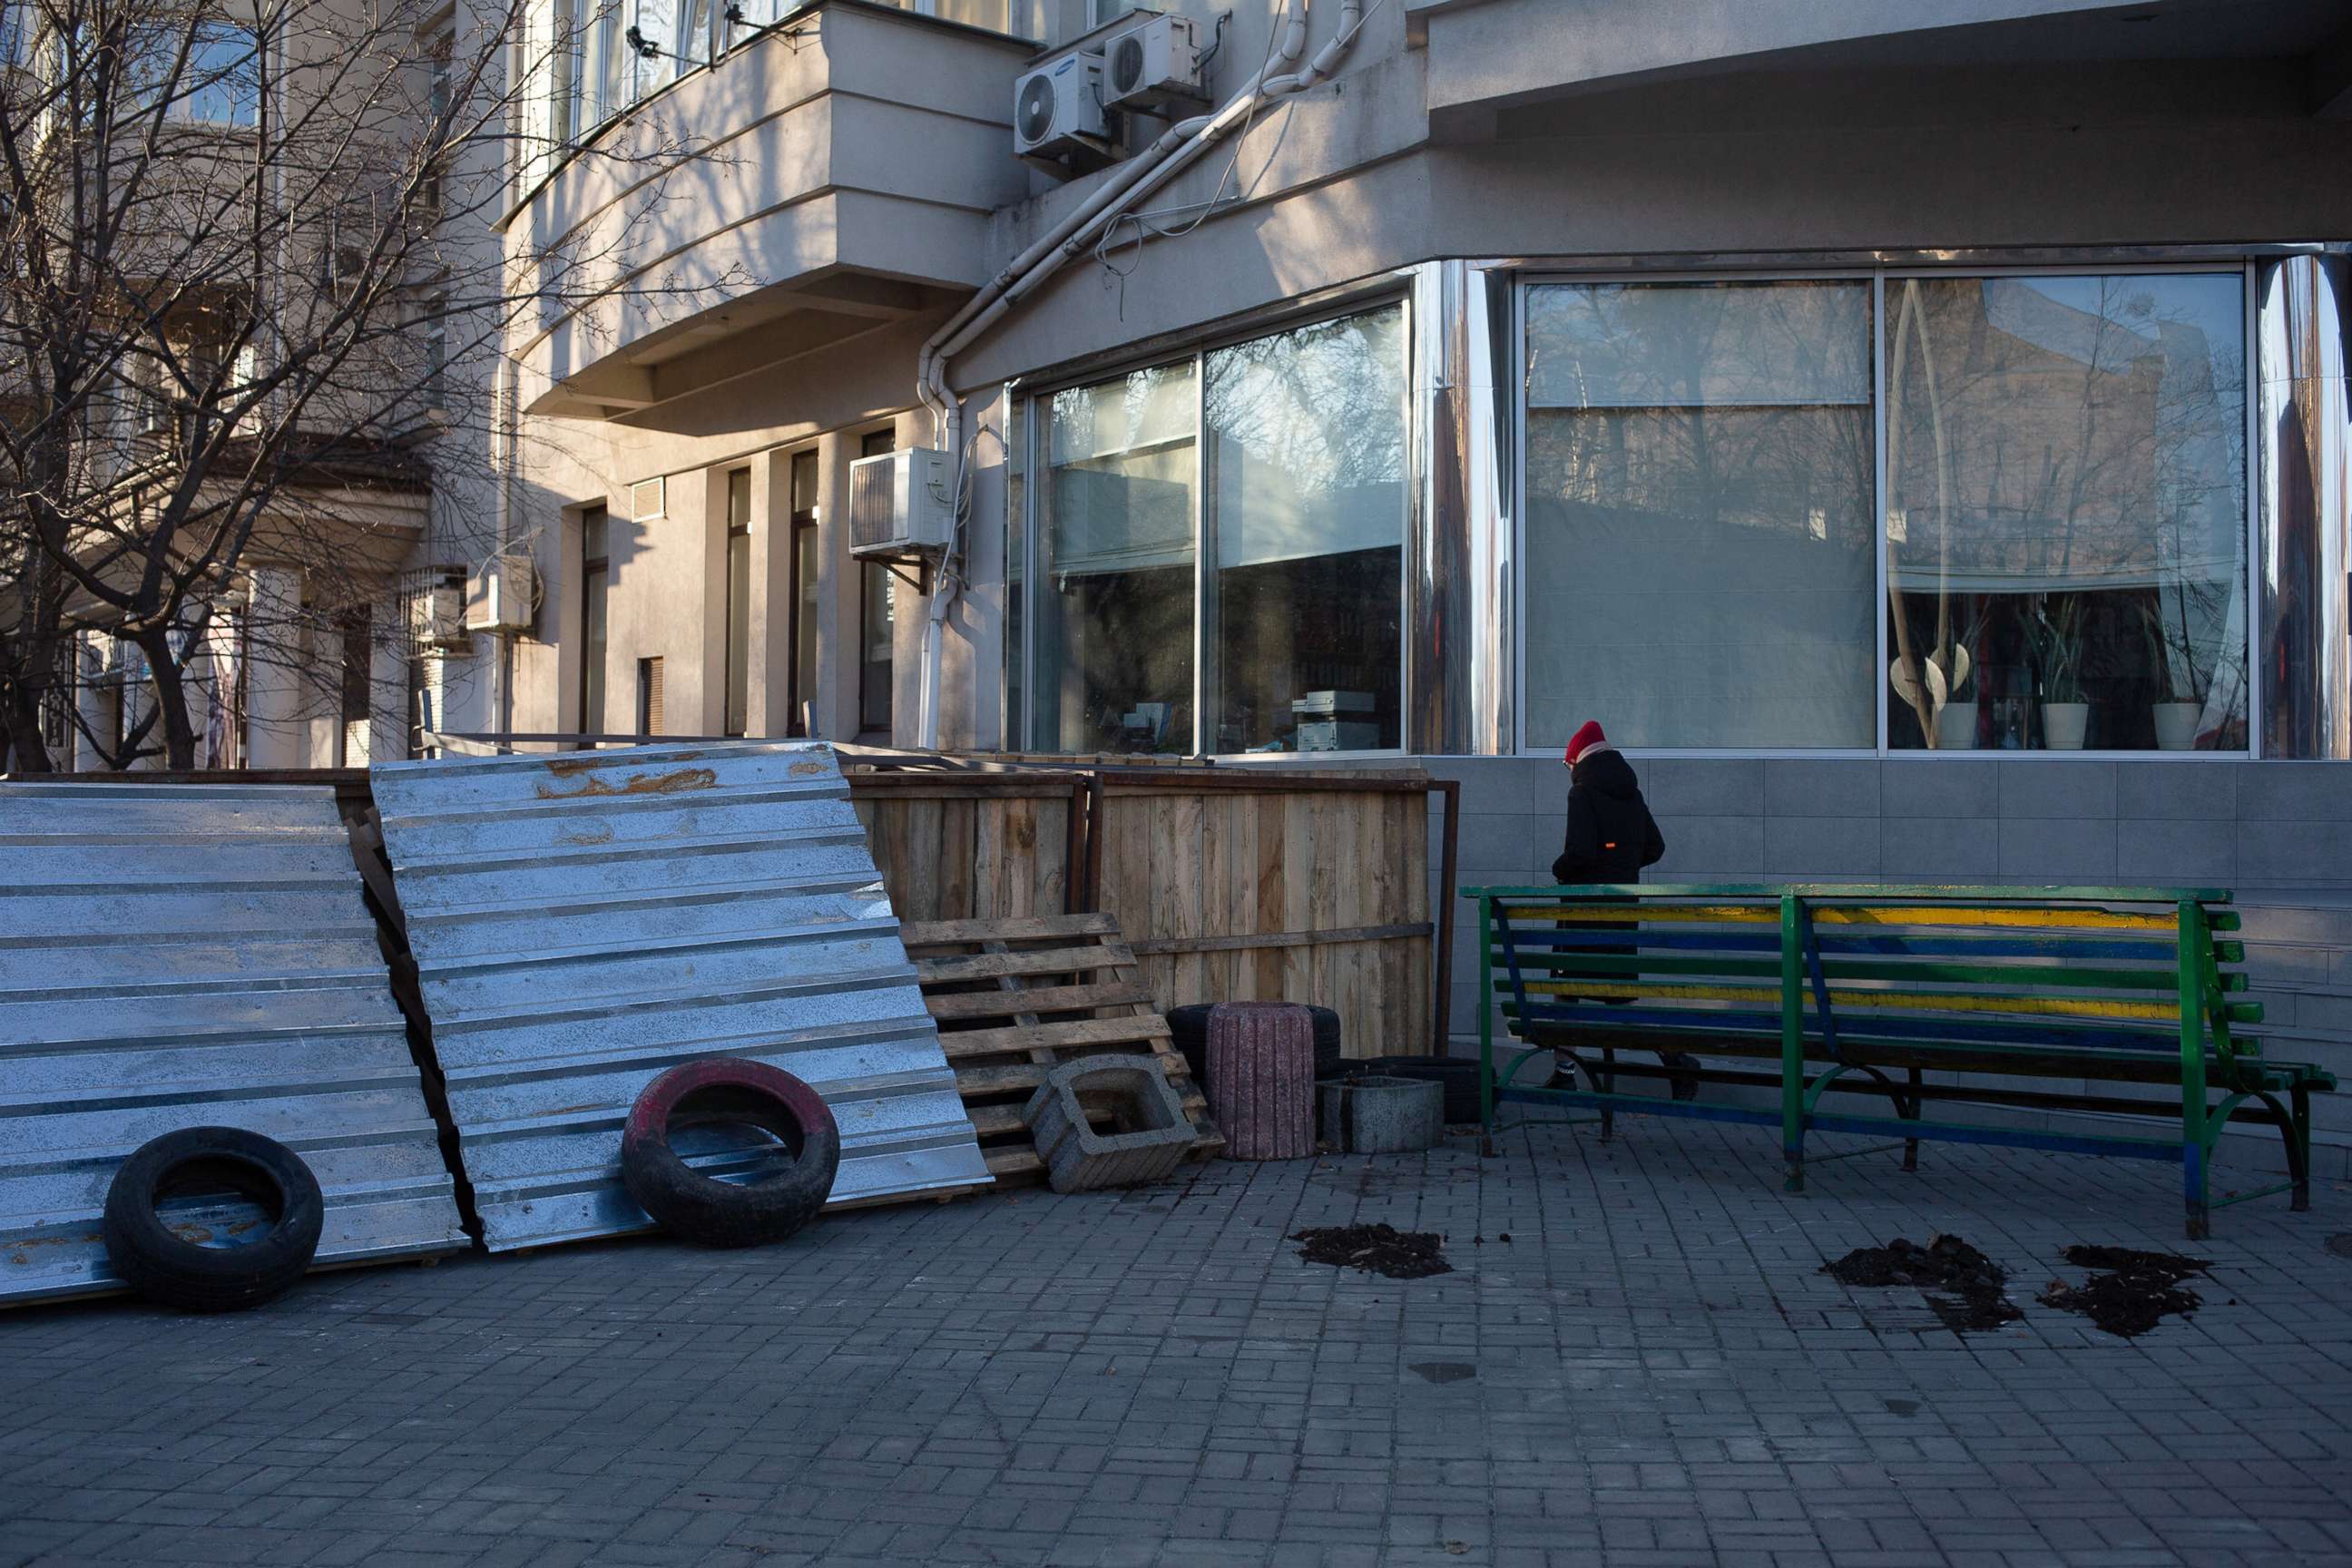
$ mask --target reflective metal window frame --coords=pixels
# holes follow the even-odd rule
[[[1392,757],[1422,751],[1414,717],[1416,629],[1424,623],[1415,616],[1414,569],[1423,472],[1418,392],[1423,358],[1415,325],[1428,311],[1418,284],[1419,268],[1406,269],[1407,288],[1385,279],[1318,293],[1307,302],[1285,301],[1286,308],[1240,317],[1213,336],[1175,337],[1187,347],[1171,353],[1162,338],[1128,356],[1015,380],[1006,385],[1035,384],[1026,394],[1027,482],[1024,485],[1025,591],[1021,657],[1025,661],[1017,742],[1008,740],[1007,751],[1035,752],[1034,715],[1040,683],[1034,659],[1045,561],[1040,528],[1040,496],[1051,486],[1050,400],[1060,392],[1112,382],[1143,370],[1191,362],[1195,387],[1195,479],[1193,500],[1192,746],[1188,756],[1245,756],[1205,752],[1202,739],[1213,731],[1206,712],[1207,565],[1214,560],[1206,540],[1207,498],[1206,359],[1223,349],[1393,306],[1401,310],[1400,342],[1407,360],[1402,375],[1406,507],[1401,551],[1400,747],[1314,753],[1318,761]],[[1281,753],[1286,762],[1302,753]]]
[[[1487,272],[1507,272],[1514,279],[1508,374],[1513,377],[1509,419],[1519,437],[1512,442],[1510,516],[1502,525],[1511,536],[1511,560],[1524,560],[1527,477],[1526,296],[1530,289],[1549,285],[1870,279],[1873,297],[1872,403],[1875,448],[1874,501],[1878,647],[1885,649],[1886,631],[1887,413],[1883,394],[1885,283],[1889,279],[2016,276],[2239,274],[2244,305],[2246,461],[2244,510],[2249,747],[2226,751],[2003,752],[2000,761],[2241,761],[2262,756],[2265,710],[2262,670],[2268,595],[2258,605],[2254,563],[2262,560],[2267,451],[2259,442],[2256,405],[2269,369],[2259,362],[2255,298],[2262,267],[2252,247],[2199,247],[2172,251],[2147,249],[1847,254],[1793,258],[1725,257],[1717,267],[1701,258],[1613,258],[1601,267],[1525,259],[1469,264]],[[1876,693],[1876,747],[1794,750],[1717,747],[1629,748],[1630,754],[1664,758],[1786,757],[1913,761],[1944,756],[1937,749],[1894,749],[1889,746],[1887,692]],[[1513,625],[1500,647],[1474,642],[1472,655],[1507,658],[1512,692],[1526,689],[1525,582],[1521,574],[1496,595],[1514,606]],[[1507,755],[1549,756],[1552,748],[1531,745],[1517,704],[1507,699],[1496,750]],[[2340,568],[2318,580],[2335,589],[2329,643],[2348,662],[2346,573]],[[2352,731],[2352,700],[2335,705],[2337,731]]]

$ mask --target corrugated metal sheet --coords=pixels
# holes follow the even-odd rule
[[[835,1203],[987,1183],[989,1178],[831,748],[822,743],[737,742],[387,764],[371,770],[373,784],[487,1242],[496,1250],[648,1228],[619,1183],[618,1151],[625,1112],[646,1083],[670,1065],[710,1054],[769,1061],[811,1082],[835,1112],[844,1143]],[[709,1169],[741,1163],[742,1149],[717,1142],[680,1152]]]
[[[105,1193],[120,1163],[148,1139],[190,1125],[239,1125],[285,1142],[310,1163],[327,1199],[320,1263],[410,1257],[467,1246],[446,1169],[331,789],[277,786],[0,784],[0,1298],[26,1300],[114,1287],[99,1230]],[[260,1213],[233,1200],[173,1215],[183,1226],[236,1226]]]

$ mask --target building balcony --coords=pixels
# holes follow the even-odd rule
[[[984,281],[989,214],[1026,195],[1028,173],[1013,157],[1010,117],[1013,77],[1035,51],[1029,40],[865,0],[822,0],[648,95],[569,150],[526,193],[505,224],[509,257],[541,270],[543,303],[518,342],[528,411],[594,419],[636,414],[888,322],[940,310]]]
[[[1441,141],[1475,142],[1539,130],[1543,107],[1585,96],[1720,77],[1962,66],[2011,67],[2232,59],[2296,61],[2305,72],[2307,111],[2340,115],[2352,106],[2347,86],[2351,60],[2341,6],[2315,0],[1407,0],[1410,30],[1425,44],[1432,134]]]

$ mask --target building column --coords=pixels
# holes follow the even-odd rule
[[[409,711],[408,670],[402,631],[403,600],[395,595],[374,601],[370,606],[370,638],[369,716],[352,765],[360,765],[406,760],[408,755]]]
[[[301,577],[298,570],[259,566],[251,571],[249,665],[246,675],[247,742],[244,765],[254,770],[300,767],[307,749],[307,707],[299,675]]]
[[[108,673],[108,651],[110,641],[99,633],[82,633],[75,636],[77,686],[74,697],[78,717],[77,731],[70,740],[69,770],[76,772],[102,772],[111,767],[90,737],[94,734],[106,734],[113,719],[119,714],[119,689],[110,690],[106,683]]]

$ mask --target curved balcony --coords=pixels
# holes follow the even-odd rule
[[[1406,0],[1410,30],[1427,46],[1427,100],[1433,134],[1441,141],[1471,142],[1527,131],[1523,111],[1589,94],[1734,74],[1915,67],[2223,59],[2308,59],[2308,110],[2341,114],[2346,107],[2346,39],[2340,8],[2293,0]]]
[[[510,258],[541,268],[546,297],[519,346],[532,412],[590,418],[636,413],[890,320],[936,310],[984,281],[988,214],[1027,195],[1027,173],[1012,153],[1011,83],[1034,50],[1030,42],[861,0],[825,0],[637,104],[554,169],[509,218],[504,240]]]

